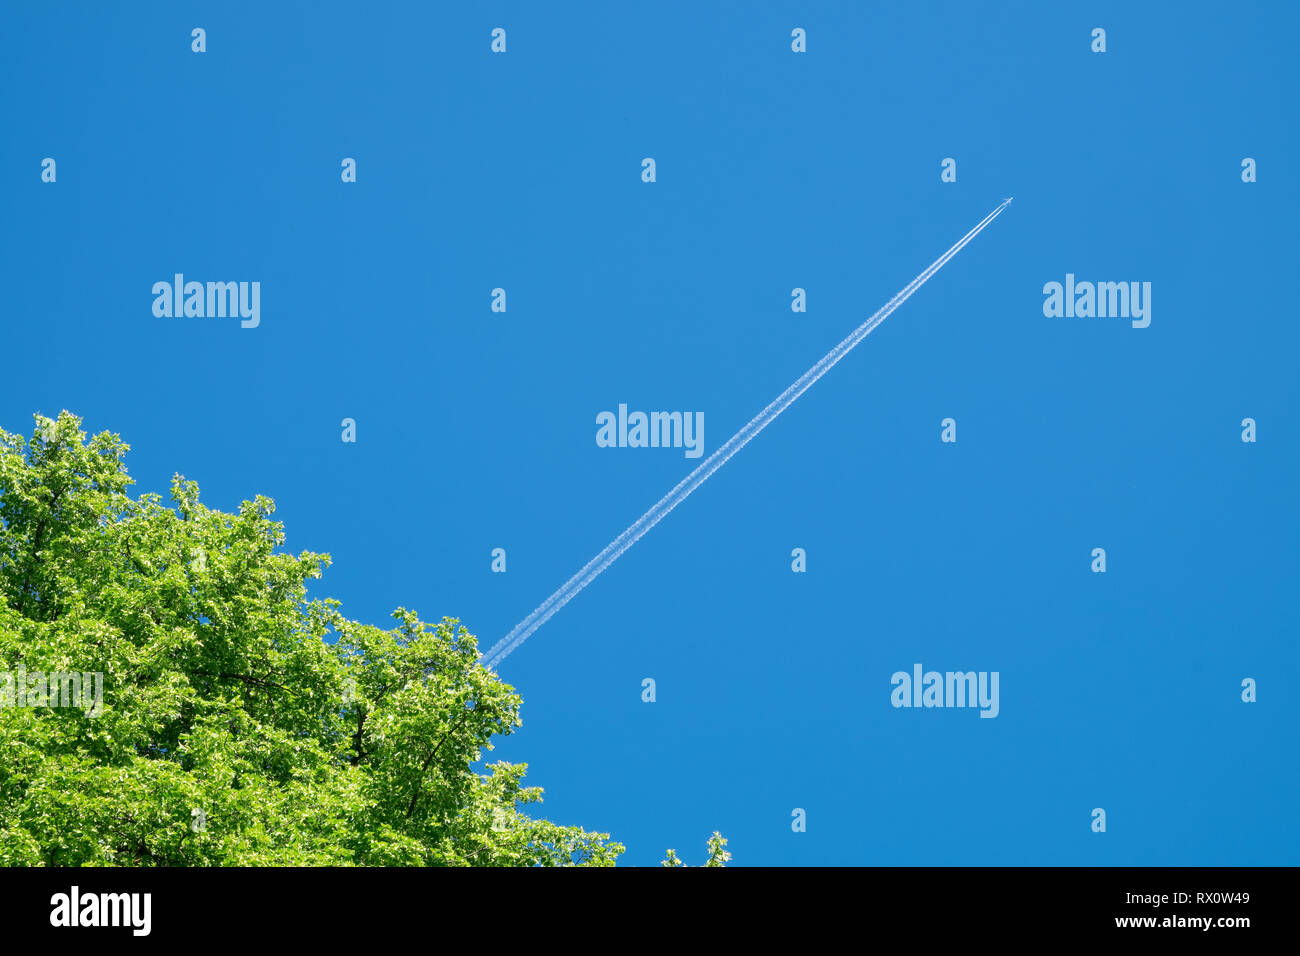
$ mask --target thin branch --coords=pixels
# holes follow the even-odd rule
[[[417,782],[405,818],[410,818],[415,808],[420,792],[420,783],[428,769],[441,747],[451,735],[474,710],[465,710],[457,721],[447,731],[425,760],[420,773],[420,778]]]

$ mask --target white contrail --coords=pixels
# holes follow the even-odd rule
[[[694,470],[488,651],[482,660],[485,666],[494,667],[616,560],[778,416],[895,310],[1001,213],[1012,200],[1008,198],[788,388]]]

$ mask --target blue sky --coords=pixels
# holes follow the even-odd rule
[[[335,561],[320,587],[355,618],[385,625],[394,606],[459,617],[489,647],[692,468],[680,449],[597,448],[595,415],[617,409],[703,411],[707,455],[1008,195],[1010,209],[754,442],[500,666],[524,697],[524,727],[491,756],[528,762],[548,818],[614,833],[632,864],[655,864],[669,845],[699,864],[709,832],[722,830],[739,864],[1300,864],[1296,755],[1297,330],[1293,304],[1297,245],[1295,5],[950,3],[413,5],[135,3],[6,9],[0,60],[2,246],[7,307],[0,427],[31,432],[31,415],[68,409],[128,440],[137,492],[164,491],[173,471],[198,481],[209,505],[229,510],[260,492],[276,499],[291,550],[329,551]],[[151,285],[180,271],[190,279],[261,282],[261,323],[153,316]],[[1044,317],[1042,286],[1069,273],[1081,280],[1152,282],[1152,323]],[[1000,713],[891,707],[891,673],[924,668],[1000,672]],[[357,183],[340,182],[342,157],[357,159]],[[192,28],[207,30],[207,53],[190,52]],[[489,571],[494,547],[507,549],[507,573]],[[1090,831],[1092,808],[1106,808],[1107,833]],[[507,30],[507,53],[489,51],[494,27]],[[957,443],[939,441],[944,417],[957,420]],[[957,159],[957,182],[939,181],[944,157]],[[1242,158],[1257,160],[1258,182],[1241,182]],[[1106,548],[1107,573],[1090,572],[1093,548]],[[807,289],[807,313],[790,311],[793,288]],[[1258,680],[1258,702],[1241,702],[1244,677]],[[1090,51],[1092,28],[1107,30],[1107,52]],[[1242,418],[1257,420],[1258,441],[1241,442]],[[807,53],[790,51],[793,28],[807,30]],[[57,160],[57,182],[41,182],[42,158]],[[340,441],[343,418],[356,419],[357,443]],[[495,287],[507,289],[507,312],[489,310]],[[791,572],[794,547],[807,550],[807,573]],[[655,158],[657,182],[641,182],[642,158]]]

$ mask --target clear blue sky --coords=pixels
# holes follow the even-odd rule
[[[30,432],[32,413],[71,410],[127,439],[137,492],[164,491],[174,470],[198,481],[210,506],[231,509],[259,492],[276,498],[291,548],[330,552],[336,561],[319,588],[353,617],[385,625],[394,606],[461,618],[487,648],[692,468],[680,449],[598,449],[594,416],[617,408],[703,411],[709,453],[1007,195],[1011,208],[818,385],[500,667],[524,696],[524,727],[491,756],[528,762],[548,818],[614,833],[634,864],[656,863],[669,845],[697,864],[717,828],[742,864],[1297,864],[1297,365],[1296,6],[1292,4],[588,4],[164,3],[12,6],[0,32],[0,191],[6,313],[0,426]],[[151,285],[180,271],[190,279],[261,281],[261,323],[153,316]],[[1000,672],[1000,714],[891,707],[891,673],[924,668]],[[1043,284],[1078,280],[1152,282],[1152,323],[1044,317]],[[957,444],[939,442],[942,418],[957,419]],[[341,158],[357,159],[358,182],[340,182]],[[1242,678],[1258,680],[1258,703],[1240,701]],[[942,158],[957,159],[957,183],[940,183]],[[489,51],[492,28],[507,29],[507,53]],[[508,573],[490,573],[494,547],[507,549]],[[1107,53],[1090,52],[1092,28],[1107,29]],[[191,28],[207,30],[207,53],[191,53]],[[808,53],[790,51],[792,28],[806,28]],[[1242,158],[1257,159],[1258,183],[1241,182]],[[792,548],[807,549],[807,573],[791,573]],[[490,311],[492,288],[507,289],[507,313]],[[1107,810],[1107,833],[1090,832],[1092,808]],[[1107,573],[1089,571],[1094,547],[1107,549]],[[340,441],[342,418],[357,420],[358,442]],[[1241,442],[1242,418],[1257,420],[1258,442]],[[807,289],[807,313],[790,311],[793,288]],[[642,158],[657,160],[657,183],[641,182]],[[41,183],[42,158],[57,160],[57,182]],[[641,702],[642,678],[657,680],[657,702]],[[792,809],[807,810],[807,833],[791,832]]]

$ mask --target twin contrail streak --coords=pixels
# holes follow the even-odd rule
[[[1008,198],[833,349],[696,468],[497,643],[484,655],[483,664],[488,667],[496,666],[702,484],[847,354],[1000,214],[1012,200]]]

